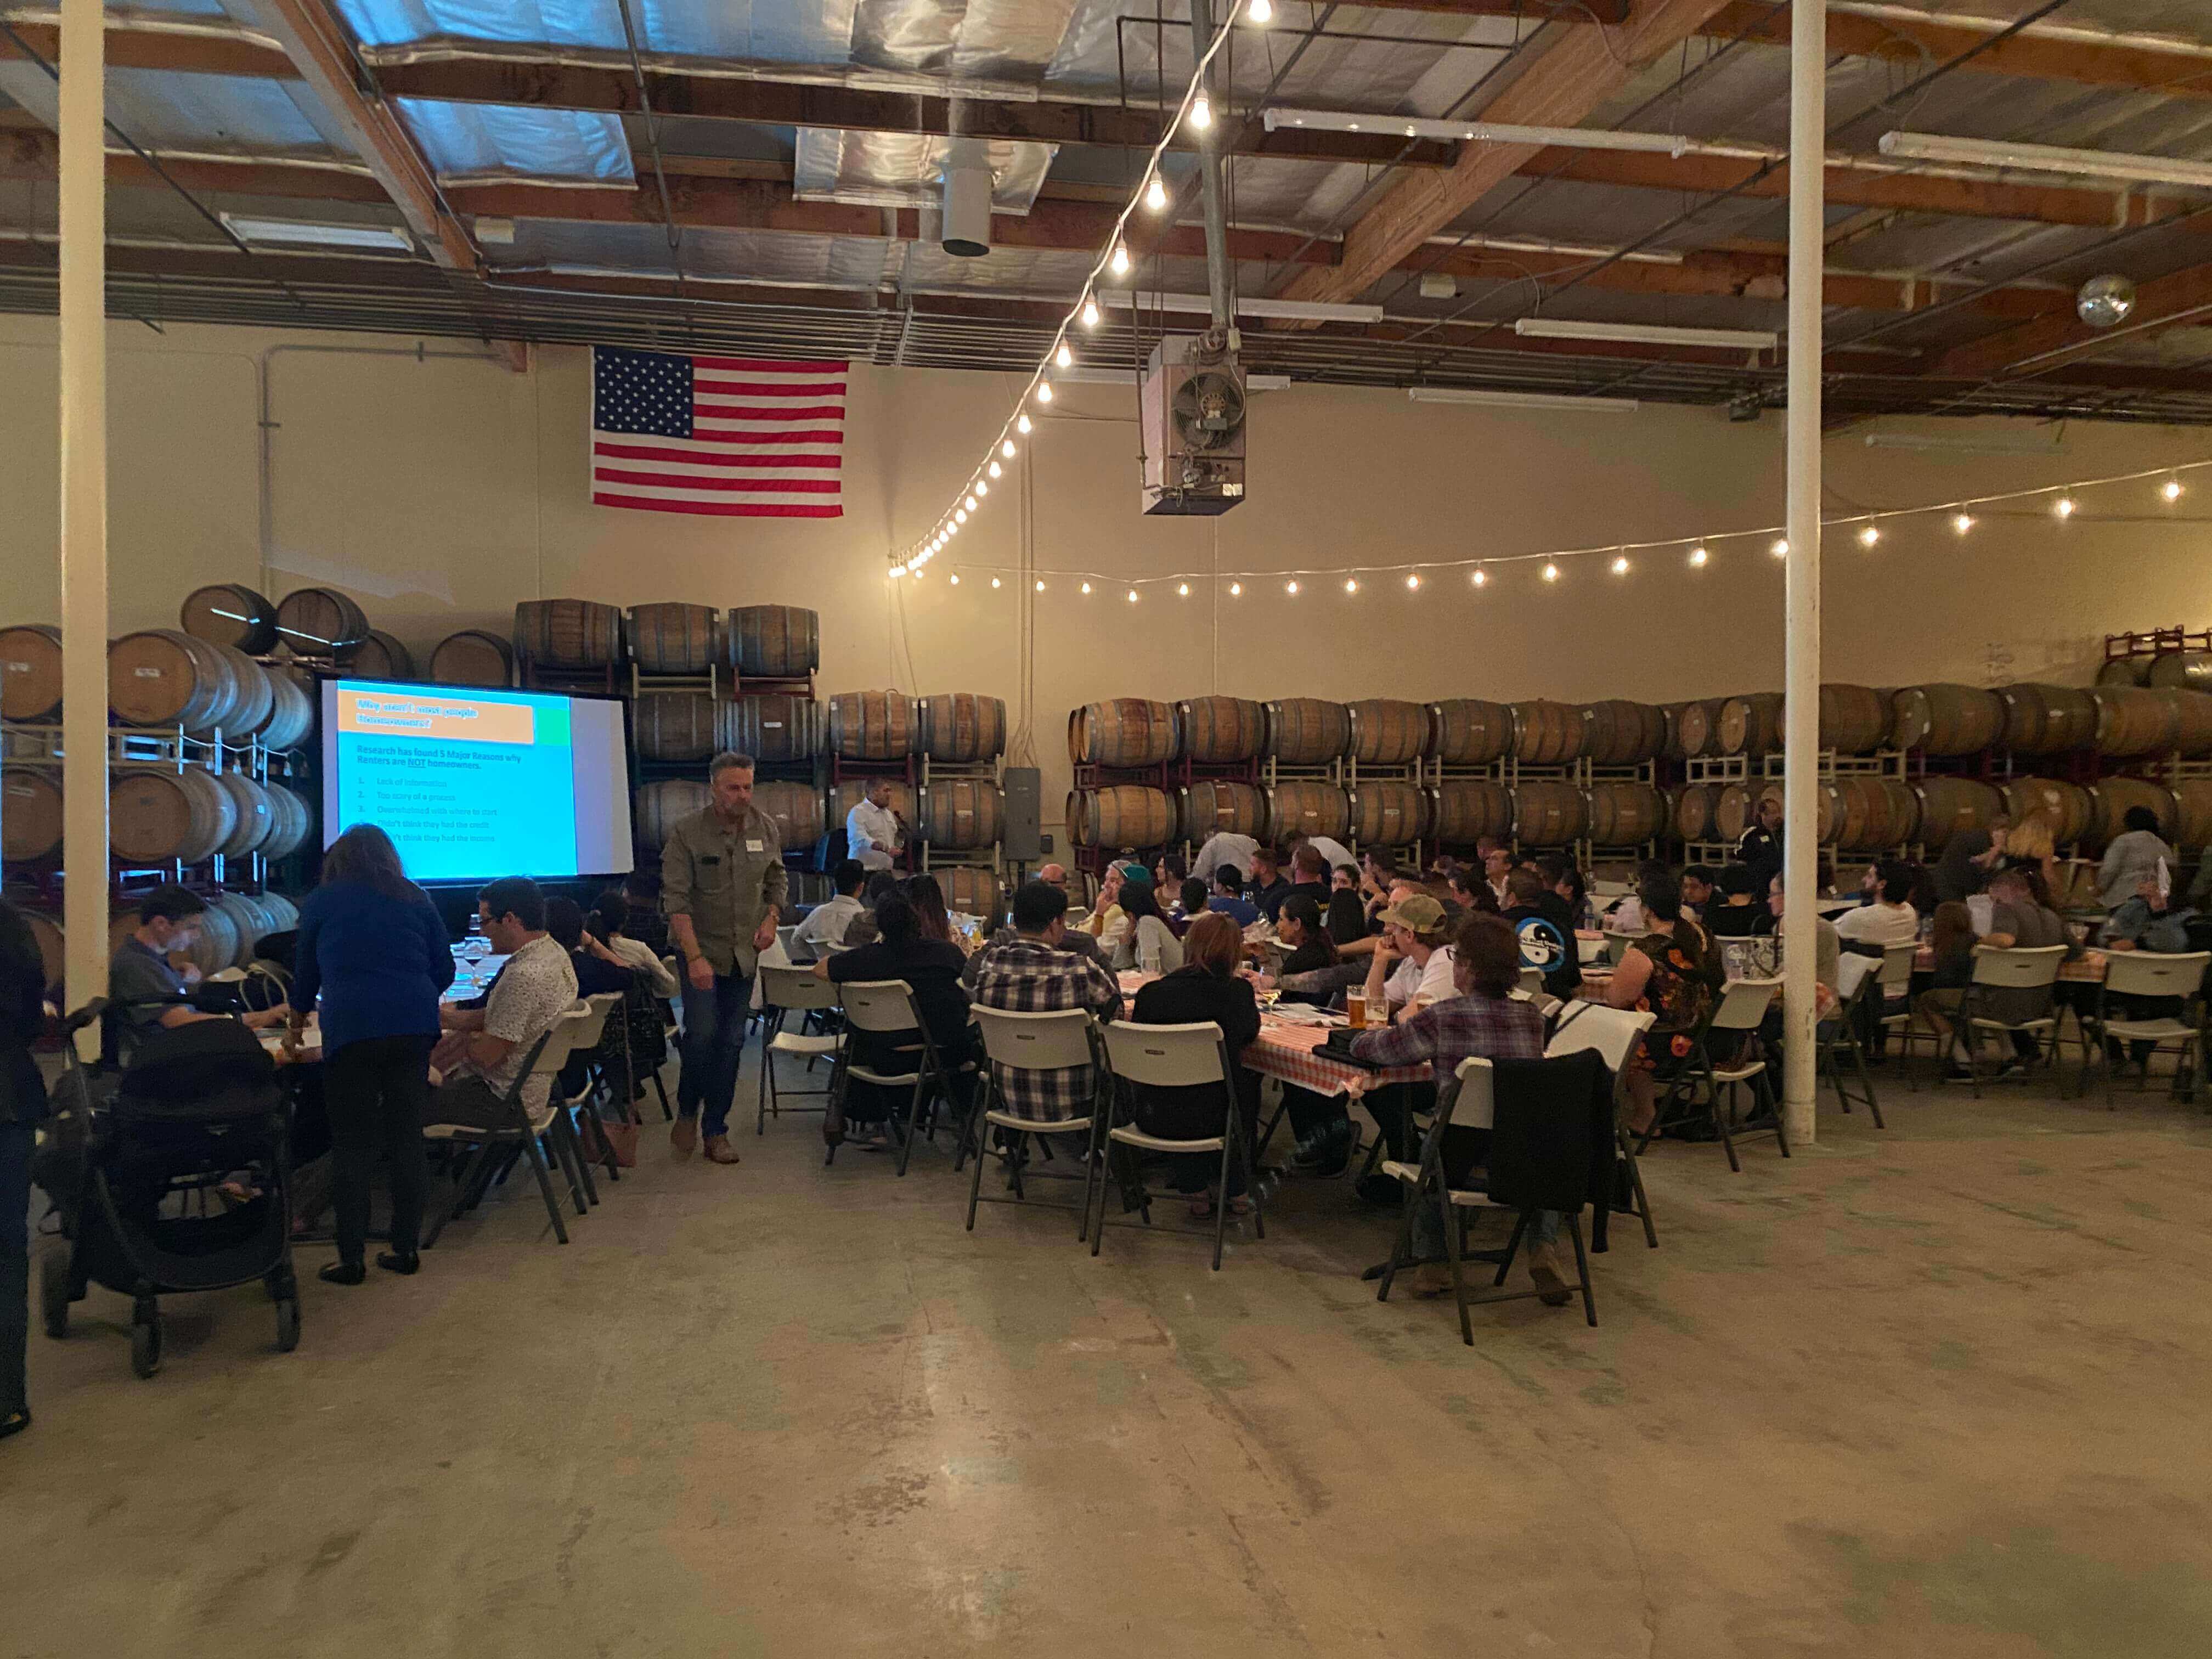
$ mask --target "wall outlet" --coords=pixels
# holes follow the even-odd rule
[[[1048,855],[1054,852],[1054,837],[1048,834],[1040,835],[1040,847],[1042,854]]]

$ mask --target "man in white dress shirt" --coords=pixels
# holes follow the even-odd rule
[[[1225,865],[1235,867],[1241,874],[1252,870],[1253,860],[1260,845],[1255,837],[1224,830],[1212,834],[1205,840],[1190,869],[1190,876],[1210,883],[1217,870]]]
[[[886,871],[892,868],[894,856],[904,842],[906,825],[890,806],[894,786],[888,779],[871,779],[861,799],[851,808],[846,824],[848,854],[870,871]]]

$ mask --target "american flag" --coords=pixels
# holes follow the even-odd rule
[[[696,514],[793,518],[842,517],[842,458],[848,368],[847,362],[790,362],[593,348],[592,501],[601,506]]]

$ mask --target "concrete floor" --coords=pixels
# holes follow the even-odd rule
[[[2112,1113],[2008,1091],[1975,1103],[1956,1091],[1892,1095],[1887,1133],[1824,1110],[1821,1147],[1784,1164],[1766,1141],[1731,1176],[1717,1146],[1659,1146],[1646,1160],[1662,1249],[1623,1228],[1597,1267],[1601,1328],[1529,1301],[1477,1312],[1478,1347],[1459,1343],[1448,1303],[1376,1302],[1353,1273],[1381,1254],[1387,1226],[1334,1184],[1289,1188],[1266,1242],[1241,1243],[1216,1276],[1196,1241],[1113,1232],[1094,1262],[1062,1214],[988,1208],[968,1236],[948,1160],[924,1155],[904,1182],[878,1158],[848,1152],[823,1170],[816,1119],[785,1120],[731,1170],[670,1160],[662,1140],[560,1249],[525,1191],[449,1232],[419,1278],[339,1291],[308,1279],[303,1346],[279,1357],[257,1292],[176,1300],[162,1374],[131,1377],[120,1299],[96,1291],[64,1343],[32,1337],[36,1427],[0,1448],[0,1655],[258,1656],[1218,1654],[1885,1655],[2144,1659],[2205,1654],[2212,1623],[2212,1121],[2153,1095]]]

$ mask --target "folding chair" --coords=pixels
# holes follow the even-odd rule
[[[1108,1096],[1106,1140],[1131,1147],[1139,1153],[1220,1155],[1219,1172],[1212,1191],[1214,1207],[1212,1271],[1220,1270],[1230,1202],[1226,1188],[1232,1167],[1244,1173],[1256,1238],[1265,1238],[1261,1198],[1251,1176],[1252,1163],[1235,1086],[1236,1073],[1220,1028],[1212,1022],[1152,1026],[1118,1020],[1104,1028],[1103,1039],[1114,1079],[1132,1087],[1188,1088],[1216,1084],[1223,1091],[1225,1101],[1223,1132],[1218,1135],[1182,1140],[1161,1139],[1115,1121],[1121,1102],[1118,1086]],[[1099,1255],[1105,1224],[1105,1194],[1111,1182],[1102,1178],[1096,1183],[1098,1193],[1097,1229],[1091,1236],[1091,1255]],[[1151,1228],[1151,1194],[1139,1176],[1138,1191],[1143,1226]]]
[[[594,1158],[602,1164],[611,1182],[619,1179],[613,1146],[601,1130],[587,1064],[586,1092],[580,1099],[570,1102],[562,1095],[557,1079],[553,1097],[560,1108],[561,1127],[556,1132],[567,1144],[577,1175],[580,1176],[583,1194],[593,1206],[599,1201],[588,1165]],[[582,998],[584,1015],[570,1033],[570,1058],[592,1055],[600,1045],[608,1018],[623,1002],[623,993],[609,991]],[[588,1125],[597,1152],[587,1154],[583,1125]]]
[[[473,1143],[477,1152],[457,1171],[453,1200],[435,1218],[422,1242],[424,1249],[434,1244],[445,1227],[459,1212],[479,1201],[493,1179],[492,1160],[500,1150],[517,1151],[530,1162],[557,1243],[569,1242],[551,1184],[548,1162],[540,1142],[559,1113],[551,1104],[534,1114],[523,1103],[523,1089],[532,1076],[556,1077],[569,1054],[570,1035],[584,1015],[580,1008],[561,1013],[538,1039],[501,1103],[510,1115],[508,1121],[495,1127],[450,1124],[430,1124],[423,1129],[424,1139],[447,1144]]]
[[[1464,1343],[1474,1346],[1470,1305],[1541,1296],[1540,1289],[1508,1291],[1502,1289],[1533,1216],[1545,1209],[1559,1212],[1574,1243],[1579,1290],[1589,1327],[1597,1325],[1588,1255],[1580,1225],[1581,1211],[1591,1200],[1592,1171],[1610,1134],[1611,1102],[1602,1113],[1563,1114],[1553,1109],[1546,1091],[1516,1091],[1511,1079],[1542,1075],[1528,1068],[1563,1068],[1585,1075],[1605,1066],[1601,1053],[1589,1049],[1543,1060],[1506,1061],[1504,1088],[1496,1063],[1475,1057],[1462,1061],[1436,1115],[1418,1167],[1394,1160],[1384,1167],[1409,1188],[1398,1243],[1378,1289],[1378,1300],[1386,1300],[1398,1266],[1410,1255],[1414,1205],[1431,1199],[1439,1205]],[[1445,1182],[1444,1153],[1448,1132],[1453,1127],[1490,1129],[1489,1157],[1480,1186],[1453,1188]],[[1516,1212],[1513,1233],[1501,1252],[1466,1253],[1461,1237],[1461,1215],[1484,1207]],[[1467,1258],[1498,1262],[1491,1290],[1469,1297],[1462,1266]]]
[[[1096,1091],[1107,1074],[1098,1047],[1096,1024],[1084,1009],[1019,1013],[978,1006],[971,1012],[981,1032],[988,1061],[983,1096],[962,1136],[955,1171],[972,1151],[975,1162],[965,1225],[973,1231],[979,1202],[1027,1203],[1023,1170],[1030,1137],[1085,1136],[1084,1192],[1079,1209],[1079,1243],[1087,1236],[1093,1183],[1098,1176],[1099,1128],[1105,1118],[1096,1108]],[[999,1071],[1060,1071],[1082,1066],[1093,1068],[1094,1109],[1082,1117],[1062,1120],[1031,1120],[1007,1109],[998,1077]],[[980,1190],[990,1132],[994,1127],[1004,1133],[1003,1158],[1014,1197],[984,1197]],[[1039,1177],[1073,1181],[1074,1175],[1038,1170]]]
[[[1615,1109],[1613,1130],[1620,1163],[1626,1170],[1636,1213],[1642,1223],[1649,1248],[1657,1248],[1656,1229],[1641,1171],[1619,1109],[1626,1069],[1644,1034],[1656,1020],[1650,1011],[1630,1011],[1585,1001],[1571,1003],[1543,1052],[1547,1059],[1588,1050],[1597,1053],[1613,1076]]]
[[[854,1080],[888,1089],[909,1087],[911,1091],[896,1171],[902,1178],[907,1172],[925,1098],[948,1089],[950,1081],[914,1000],[910,986],[903,979],[881,981],[848,981],[837,988],[849,1032],[914,1037],[914,1042],[899,1045],[898,1054],[915,1056],[913,1069],[892,1074],[854,1063],[849,1046],[843,1050],[830,1085],[839,1106]],[[932,1100],[931,1132],[933,1137],[935,1115]],[[835,1158],[833,1146],[824,1164]]]
[[[1540,969],[1525,966],[1519,970],[1517,989],[1533,999],[1544,993],[1544,974]]]
[[[763,1041],[760,1066],[757,1135],[764,1135],[767,1118],[772,1114],[781,1117],[783,1096],[823,1098],[823,1108],[793,1108],[793,1112],[825,1112],[833,1091],[836,1056],[842,1043],[836,1033],[786,1030],[786,1017],[794,1012],[800,1013],[802,1025],[838,1007],[838,988],[806,969],[764,963],[759,965]],[[805,1055],[810,1070],[816,1060],[828,1058],[832,1062],[832,1080],[821,1090],[781,1090],[776,1075],[775,1058],[779,1054]]]
[[[1650,937],[1649,933],[1608,933],[1602,939],[1607,966],[1618,969],[1625,958],[1630,948],[1639,939]]]
[[[2108,1109],[2114,1109],[2112,1044],[2122,1042],[2152,1044],[2152,1055],[2146,1057],[2142,1088],[2148,1085],[2148,1060],[2160,1048],[2172,1046],[2177,1052],[2177,1065],[2191,1064],[2190,1098],[2197,1099],[2204,1086],[2203,1007],[2201,988],[2212,953],[2166,954],[2135,951],[2109,952],[2105,978],[2097,989],[2090,1017],[2078,1020],[2084,1052],[2081,1091],[2086,1096],[2090,1066],[2100,1057],[2105,1065],[2105,1091]],[[2181,1000],[2183,1017],[2140,1018],[2107,1013],[2106,999],[2118,996]]]
[[[1732,1172],[1741,1172],[1735,1143],[1735,1130],[1740,1127],[1753,1133],[1773,1133],[1784,1158],[1790,1156],[1786,1130],[1762,1060],[1741,1060],[1725,1066],[1715,1063],[1711,1045],[1715,1032],[1740,1034],[1747,1040],[1759,1027],[1782,982],[1777,979],[1741,979],[1728,982],[1720,999],[1692,1036],[1690,1054],[1662,1106],[1692,1098],[1700,1081],[1706,1090],[1711,1121],[1727,1153]],[[1770,1122],[1762,1126],[1758,1114],[1738,1127],[1733,1121],[1740,1087],[1747,1081],[1753,1085],[1754,1100]],[[1636,1149],[1640,1153],[1656,1132],[1660,1117],[1655,1117],[1653,1128],[1646,1133]]]
[[[1906,1077],[1909,1091],[1917,1092],[1917,1083],[1911,1067],[1912,1043],[1924,1036],[1940,1054],[1942,1042],[1929,1028],[1915,1026],[1916,1017],[1911,998],[1912,975],[1917,968],[1919,944],[1916,941],[1883,946],[1877,978],[1878,989],[1869,994],[1875,1012],[1870,1021],[1886,1034],[1895,1034],[1899,1042],[1900,1066]],[[1901,1009],[1892,1012],[1891,1003],[1902,1002]]]
[[[1864,954],[1844,953],[1838,961],[1838,1003],[1818,1051],[1818,1064],[1834,1087],[1840,1108],[1848,1115],[1856,1102],[1868,1107],[1877,1130],[1886,1127],[1857,1030],[1871,997],[1881,982],[1880,970],[1884,963]]]
[[[1973,952],[1972,975],[1963,996],[1957,1020],[1957,1030],[1969,1034],[1967,1069],[1974,1098],[1980,1098],[1979,1045],[1970,1035],[1983,1031],[2032,1034],[2036,1044],[2036,1062],[2045,1059],[2045,1037],[2049,1037],[2049,1059],[2055,1069],[2057,1048],[2057,1020],[2049,994],[2068,950],[2063,945],[2043,947],[2000,949],[1977,946]],[[2053,1011],[2024,1021],[2005,1021],[1987,1013],[1990,992],[2002,989],[2041,989],[2045,993],[2045,1002]]]

